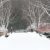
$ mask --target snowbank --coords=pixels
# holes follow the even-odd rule
[[[3,37],[5,36],[0,37],[0,50],[50,50],[50,40],[46,38],[44,37],[46,36],[40,37],[42,36],[38,36],[40,35],[35,32],[31,33],[29,32],[27,33],[17,33],[9,34],[11,35],[7,38]]]

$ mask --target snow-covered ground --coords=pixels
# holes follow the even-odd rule
[[[42,36],[38,36],[40,35],[35,32],[31,33],[29,32],[27,33],[17,33],[9,34],[11,35],[7,38],[3,37],[5,36],[0,37],[0,50],[50,50],[50,39],[45,38],[45,36],[40,37]]]

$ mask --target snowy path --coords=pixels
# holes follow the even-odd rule
[[[38,35],[40,34],[35,33],[37,32],[31,33],[27,32],[29,33],[17,33],[13,34],[15,33],[11,34],[10,35],[8,38],[2,37],[4,36],[0,37],[0,50],[50,50],[50,40],[44,37],[45,36],[42,37]]]

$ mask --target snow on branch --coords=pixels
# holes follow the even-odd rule
[[[39,7],[41,7],[50,17],[50,14],[48,13],[46,8],[45,8],[43,3],[38,1],[37,0],[35,4],[34,5],[34,6]]]

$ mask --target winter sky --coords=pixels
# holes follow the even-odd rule
[[[31,33],[27,32],[29,33],[17,33],[13,34],[15,33],[11,34],[10,35],[8,38],[3,37],[5,36],[0,37],[0,50],[50,50],[50,40],[43,36],[44,37],[42,37],[35,33],[36,32]]]

